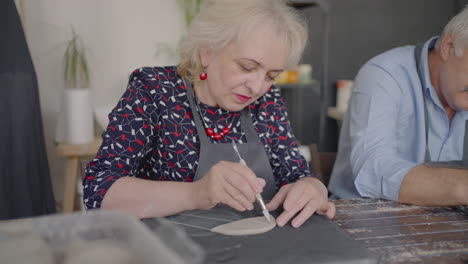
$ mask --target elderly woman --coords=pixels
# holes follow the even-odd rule
[[[307,163],[300,154],[278,88],[273,85],[274,79],[284,70],[298,63],[307,39],[306,28],[293,9],[280,0],[217,0],[209,2],[193,22],[181,44],[181,60],[178,66],[141,68],[134,71],[124,94],[109,116],[109,124],[102,137],[103,142],[95,158],[88,165],[83,183],[84,189],[84,202],[88,208],[110,208],[128,211],[141,218],[173,215],[188,210],[212,208],[220,202],[240,211],[253,210],[256,193],[262,193],[265,200],[272,200],[266,205],[268,210],[276,210],[281,204],[284,210],[276,220],[279,226],[284,226],[291,218],[293,227],[300,227],[314,212],[332,218],[336,209],[328,200],[326,187],[310,173]],[[247,165],[239,163],[239,158],[233,148],[235,143]]]

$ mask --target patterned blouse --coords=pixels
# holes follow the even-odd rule
[[[127,88],[117,105],[109,115],[109,124],[102,136],[103,142],[99,149],[96,157],[87,165],[83,182],[85,204],[88,209],[101,207],[101,203],[106,192],[117,179],[128,176],[151,180],[172,181],[193,181],[198,165],[200,143],[193,117],[197,112],[189,106],[186,88],[175,66],[169,67],[146,67],[135,70],[132,74]],[[266,94],[250,105],[253,124],[269,158],[275,179],[276,188],[295,181],[302,177],[311,175],[308,165],[299,152],[296,140],[288,120],[284,102],[277,87],[272,86]],[[240,125],[240,112],[232,112],[200,103],[201,114],[208,126],[219,133],[228,123],[232,123],[231,131],[220,140],[210,139],[215,143],[242,143],[247,141]]]

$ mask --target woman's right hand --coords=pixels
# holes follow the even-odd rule
[[[251,210],[254,208],[255,196],[256,193],[261,193],[266,183],[264,179],[256,177],[256,176],[252,170],[243,164],[224,161],[221,161],[210,168],[206,175],[199,180],[193,183],[195,188],[200,209],[208,209],[213,207],[220,203],[225,204],[239,211]]]

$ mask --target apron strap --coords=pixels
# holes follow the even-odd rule
[[[241,127],[244,131],[247,141],[247,142],[251,143],[260,142],[253,125],[251,116],[250,115],[250,107],[248,106],[241,110]],[[187,89],[187,93],[190,105],[192,109],[195,123],[197,128],[199,127],[202,128],[204,127],[200,116],[197,110],[192,86],[190,81],[184,78],[184,82]],[[211,143],[210,140],[204,131],[198,131],[198,133],[201,143]]]
[[[187,94],[189,101],[189,103],[193,113],[194,119],[196,126],[197,130],[199,128],[204,128],[199,114],[196,107],[193,92],[192,86],[190,81],[184,78],[184,83],[187,90]],[[210,141],[208,137],[205,132],[206,131],[197,131],[201,143],[205,144],[205,145],[210,143]]]
[[[247,142],[252,143],[260,142],[259,137],[258,137],[253,124],[250,111],[250,107],[248,106],[242,110],[241,115],[241,126],[244,131],[247,141]]]
[[[420,43],[415,47],[414,52],[415,59],[416,65],[416,67],[421,86],[423,98],[424,110],[425,129],[426,149],[425,158],[425,162],[430,162],[431,158],[428,145],[428,129],[429,125],[428,118],[428,114],[426,100],[426,91],[425,87],[423,83],[423,73],[422,75],[423,68],[420,66],[422,57],[422,52],[424,43]]]
[[[241,125],[248,142],[238,145],[239,151],[244,159],[257,176],[265,179],[266,185],[262,195],[267,200],[272,199],[276,192],[275,183],[275,179],[268,156],[263,145],[262,145],[253,125],[252,119],[250,116],[250,107],[248,106],[241,111]],[[226,161],[237,162],[239,159],[231,144],[217,143],[211,143],[211,141],[204,131],[204,127],[202,123],[201,116],[195,112],[197,108],[192,86],[188,80],[183,79],[187,90],[187,95],[190,105],[194,112],[194,119],[200,141],[200,149],[199,160],[193,180],[196,181],[201,179],[208,172],[210,168],[218,162],[224,160]],[[256,208],[258,209],[257,203]]]

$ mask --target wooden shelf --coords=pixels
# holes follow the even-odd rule
[[[102,142],[101,138],[98,138],[93,141],[87,144],[67,144],[61,143],[56,146],[56,152],[57,154],[66,158],[65,186],[63,204],[63,212],[65,213],[72,212],[74,209],[75,195],[76,197],[77,182],[81,181],[81,177],[78,176],[83,168],[80,168],[80,159],[84,157],[97,155],[96,154]]]
[[[96,154],[98,149],[102,142],[101,138],[96,138],[95,140],[87,144],[66,144],[62,143],[57,145],[56,150],[57,154],[61,156],[91,156]]]

